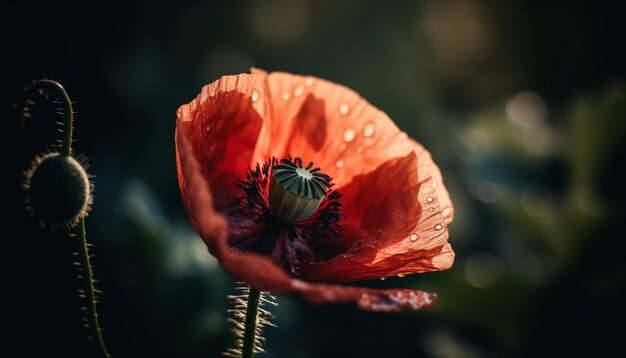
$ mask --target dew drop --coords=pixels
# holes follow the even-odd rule
[[[206,127],[206,131],[210,131],[211,127],[210,129],[210,126],[207,125]]]
[[[356,135],[356,131],[352,128],[347,128],[344,132],[344,140],[347,142],[351,142],[355,139]]]
[[[442,230],[443,228],[444,227],[440,224],[438,224],[434,226],[435,230]]]
[[[257,102],[260,98],[260,92],[256,90],[255,89],[252,93],[251,98],[252,102]]]
[[[299,86],[295,88],[294,92],[294,96],[297,97],[301,95],[302,95],[302,94],[304,90],[301,86]]]
[[[418,240],[419,236],[417,233],[412,233],[409,238],[410,238],[410,241],[414,242]]]
[[[342,168],[344,166],[344,162],[341,160],[337,160],[336,165],[337,168]]]
[[[433,206],[432,208],[431,206],[428,210],[429,212],[433,212],[434,210]]]
[[[364,127],[363,130],[363,135],[366,137],[372,137],[375,133],[375,125],[371,122],[367,122]]]
[[[381,277],[380,280],[382,281],[386,280],[386,277]]]
[[[349,105],[346,103],[341,103],[339,107],[339,110],[340,114],[344,116],[348,114],[350,110]]]
[[[397,276],[400,278],[402,278],[406,276],[406,274],[404,273],[399,273]]]
[[[434,199],[430,196],[427,197],[427,202],[430,203],[432,203]]]
[[[282,95],[282,99],[286,101],[287,100],[289,100],[290,96],[291,95],[287,92],[284,92]]]
[[[314,82],[312,78],[307,78],[305,81],[305,85],[308,87],[311,87],[312,86]]]

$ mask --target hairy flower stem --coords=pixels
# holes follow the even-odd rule
[[[245,323],[245,327],[243,339],[242,358],[253,358],[255,355],[254,351],[255,349],[255,344],[257,329],[258,311],[261,295],[260,291],[250,286],[250,289],[247,304]]]
[[[110,357],[105,345],[101,332],[96,304],[95,290],[93,282],[93,276],[90,261],[86,238],[85,221],[85,217],[84,216],[80,218],[77,233],[77,239],[79,258],[82,269],[81,277],[83,282],[84,297],[86,301],[86,313],[89,327],[92,331],[92,336],[98,356],[106,358]]]
[[[37,81],[30,86],[29,89],[51,89],[59,94],[62,105],[63,121],[63,125],[62,154],[65,156],[71,156],[71,151],[73,128],[73,119],[74,113],[71,100],[64,88],[61,84],[53,80],[44,79]]]
[[[100,357],[108,358],[110,356],[106,348],[102,335],[97,312],[95,290],[93,277],[89,255],[88,245],[86,239],[85,218],[84,213],[79,219],[76,236],[77,236],[78,256],[80,262],[81,272],[79,276],[82,281],[83,288],[80,292],[80,297],[86,299],[86,307],[83,308],[86,312],[87,327],[93,331],[90,337],[94,341],[95,349]],[[72,157],[72,151],[73,123],[74,113],[72,103],[70,98],[67,92],[59,82],[47,79],[35,81],[28,89],[31,90],[44,89],[49,89],[57,93],[61,99],[63,118],[63,132],[61,154],[66,157]]]

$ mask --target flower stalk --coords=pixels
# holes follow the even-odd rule
[[[261,298],[261,292],[253,287],[250,287],[248,296],[244,331],[242,353],[242,358],[253,358],[255,355],[255,343],[257,336],[258,311]]]
[[[276,298],[266,292],[260,291],[245,283],[241,282],[235,287],[239,291],[239,294],[228,296],[234,306],[227,311],[234,316],[228,319],[234,325],[233,329],[236,339],[234,348],[228,348],[222,356],[240,358],[248,358],[253,357],[257,354],[264,353],[263,344],[266,340],[263,336],[263,327],[268,326],[277,327],[271,322],[274,318],[267,306],[276,306]]]
[[[103,339],[98,316],[96,302],[96,292],[90,260],[89,245],[86,239],[85,216],[92,199],[91,194],[91,185],[82,164],[72,157],[73,125],[74,113],[71,100],[67,92],[59,82],[47,79],[42,79],[33,83],[27,90],[36,90],[43,94],[45,90],[50,90],[59,96],[62,107],[63,123],[61,153],[54,152],[35,161],[35,167],[29,171],[26,188],[32,197],[33,193],[61,192],[60,197],[40,195],[30,198],[41,209],[40,201],[49,201],[51,205],[43,207],[57,210],[61,207],[60,200],[71,203],[78,200],[83,202],[79,210],[66,224],[69,228],[75,230],[69,235],[74,238],[77,245],[76,255],[78,259],[77,265],[79,272],[78,277],[82,282],[82,288],[78,290],[80,298],[86,301],[85,306],[81,308],[86,314],[84,326],[92,331],[89,337],[93,341],[98,357],[110,358]],[[22,122],[29,116],[27,112],[22,115]],[[47,163],[46,167],[42,166],[43,161]],[[27,104],[35,104],[31,100]],[[24,107],[25,113],[29,108]],[[59,161],[60,156],[65,159]]]
[[[90,338],[94,341],[94,345],[99,357],[109,358],[110,356],[107,350],[102,336],[96,304],[96,291],[94,287],[94,283],[90,260],[88,244],[86,240],[85,218],[84,216],[79,219],[79,224],[77,228],[77,235],[78,255],[81,273],[78,277],[82,279],[83,288],[80,297],[86,299],[86,313],[87,323],[84,325],[91,330],[91,334]]]
[[[32,90],[38,89],[43,90],[50,89],[59,95],[61,101],[63,117],[63,128],[62,149],[61,153],[65,156],[71,156],[71,150],[73,131],[73,120],[74,114],[72,102],[67,92],[59,82],[48,79],[43,79],[35,82],[27,89]],[[24,121],[24,116],[22,116],[22,121]]]

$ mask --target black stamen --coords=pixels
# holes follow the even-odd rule
[[[298,167],[290,160],[292,159],[288,159],[284,158],[280,160],[282,161],[281,162],[291,167],[296,168]]]
[[[339,200],[342,196],[339,192],[331,190],[332,185],[330,176],[320,172],[320,168],[314,168],[311,161],[304,169],[301,157],[297,157],[293,160],[285,158],[279,161],[274,158],[249,168],[244,179],[240,179],[236,184],[237,188],[243,191],[244,196],[234,199],[232,205],[242,210],[250,211],[253,215],[253,222],[262,226],[268,231],[259,233],[255,240],[249,241],[245,238],[237,240],[231,239],[234,248],[249,250],[270,254],[275,249],[276,241],[281,232],[285,232],[289,240],[295,243],[287,250],[299,250],[295,254],[287,252],[281,252],[278,263],[284,265],[293,271],[301,257],[307,253],[310,241],[323,238],[331,239],[340,235],[338,230],[340,226],[339,222],[345,217],[340,213],[342,204]],[[324,197],[317,211],[308,218],[293,224],[284,223],[275,216],[270,207],[269,190],[271,179],[275,173],[277,182],[291,192],[295,187],[297,195],[302,195],[318,199]],[[308,179],[294,171],[298,168],[308,170],[313,176]],[[287,210],[284,206],[281,210]]]

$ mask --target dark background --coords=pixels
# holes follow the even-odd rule
[[[90,156],[90,173],[96,177],[95,203],[87,221],[89,241],[95,244],[94,270],[103,293],[99,306],[105,339],[113,357],[216,357],[232,344],[226,298],[234,286],[187,223],[177,187],[173,142],[176,108],[194,98],[202,86],[226,74],[247,72],[250,66],[322,77],[351,87],[388,114],[404,130],[428,148],[440,166],[457,211],[449,239],[458,255],[452,270],[363,283],[370,286],[425,289],[440,293],[436,306],[425,311],[390,315],[363,312],[351,305],[313,306],[297,297],[278,296],[277,329],[267,329],[267,357],[434,357],[615,356],[623,352],[621,325],[626,317],[625,202],[623,155],[626,151],[625,32],[623,10],[613,2],[541,1],[518,2],[462,0],[408,2],[282,0],[278,1],[182,1],[170,2],[67,2],[0,1],[0,43],[3,75],[0,104],[7,166],[3,170],[6,213],[1,251],[2,269],[2,350],[9,356],[92,356],[79,311],[76,273],[71,263],[74,245],[64,230],[40,229],[24,210],[23,175],[32,157],[59,140],[53,106],[40,99],[32,117],[23,128],[18,125],[25,87],[31,80],[49,76],[63,83],[76,103],[75,151]]]

